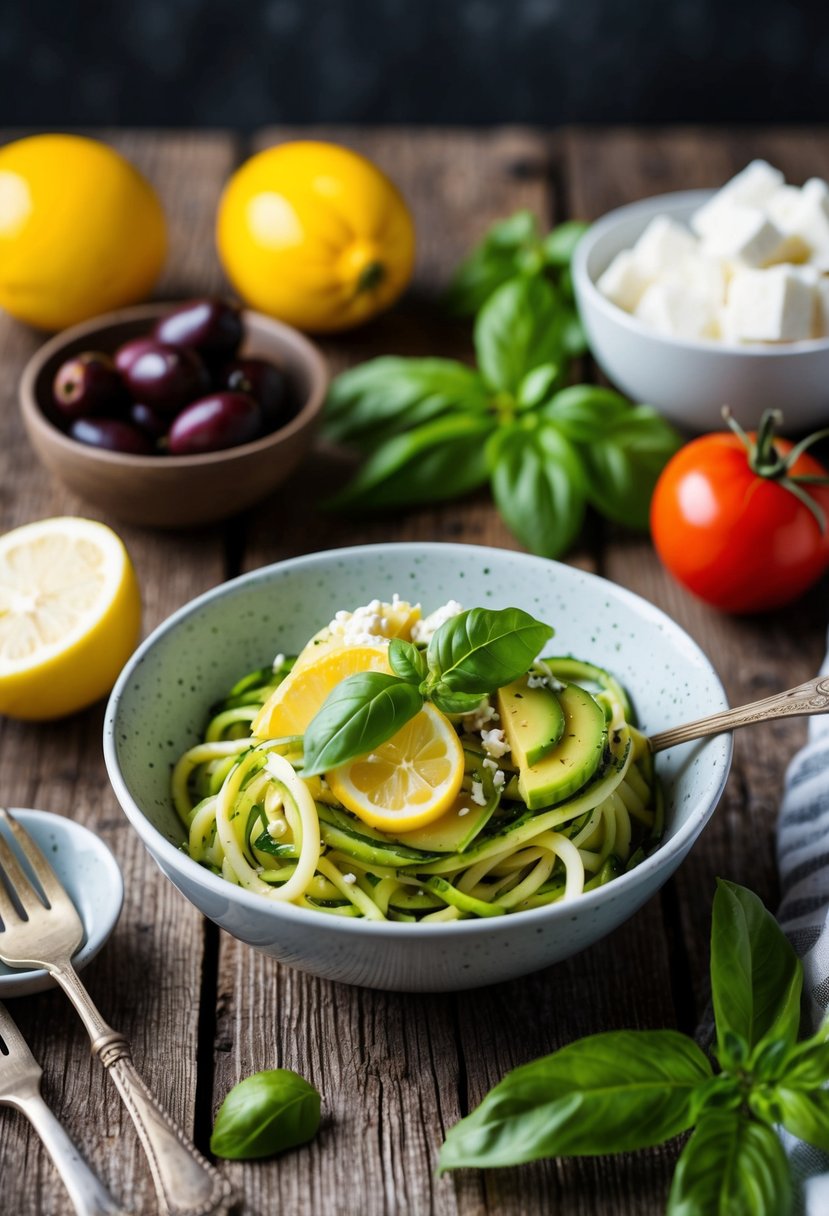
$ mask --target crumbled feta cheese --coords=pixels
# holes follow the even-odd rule
[[[480,732],[484,748],[489,756],[500,757],[507,753],[510,750],[509,745],[506,741],[503,729],[494,728],[489,730],[483,730]]]
[[[279,668],[284,664],[286,660],[286,655],[281,652],[274,657],[272,667],[274,671],[278,671]]]
[[[500,716],[492,705],[485,699],[477,709],[461,716],[461,721],[463,729],[472,733],[481,731],[491,722],[496,722],[500,720]]]
[[[412,641],[419,645],[428,645],[435,633],[445,622],[463,611],[462,605],[453,599],[448,602],[421,620],[415,622],[412,627],[411,634]]]
[[[458,810],[458,816],[461,817],[468,815],[470,812],[470,807],[463,807]]]
[[[343,609],[337,611],[324,633],[326,641],[334,640],[344,646],[361,645],[385,645],[391,637],[396,635],[400,628],[400,619],[403,611],[410,612],[418,610],[420,605],[410,606],[395,593],[390,604],[374,599],[368,604],[351,611]]]
[[[484,793],[482,782],[474,780],[473,779],[471,793],[471,800],[481,806],[485,806],[487,800]]]
[[[493,775],[493,783],[496,789],[503,787],[505,783],[505,773],[501,770],[497,770]]]
[[[352,885],[356,883],[356,876],[350,872],[343,875],[343,882],[348,885]]]
[[[530,673],[527,679],[527,687],[530,689],[547,688],[549,683],[548,677],[544,675],[538,675]]]
[[[483,760],[482,765],[483,767],[488,769],[493,772],[497,771],[497,761],[488,757]]]
[[[268,833],[273,839],[278,839],[285,835],[288,829],[287,821],[283,817],[279,816],[270,821],[268,825]]]

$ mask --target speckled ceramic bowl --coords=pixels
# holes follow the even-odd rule
[[[708,821],[724,788],[732,754],[729,736],[684,746],[660,755],[657,764],[667,792],[667,832],[662,846],[635,870],[573,902],[498,918],[429,925],[366,922],[329,916],[273,902],[232,885],[198,865],[179,849],[185,836],[168,796],[169,769],[181,752],[199,739],[210,707],[244,673],[269,661],[277,652],[293,653],[338,610],[399,593],[431,609],[454,597],[467,606],[520,606],[556,627],[556,651],[583,656],[614,671],[630,688],[645,730],[655,731],[726,707],[724,691],[709,661],[683,630],[650,604],[618,586],[570,567],[523,554],[473,546],[430,544],[396,544],[338,550],[290,560],[249,574],[210,591],[178,611],[141,646],[122,673],[107,709],[104,744],[108,771],[120,803],[161,869],[192,903],[231,934],[293,966],[333,980],[379,988],[419,991],[453,990],[484,985],[529,973],[583,950],[634,914],[674,872]]]

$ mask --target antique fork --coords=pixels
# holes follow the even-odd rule
[[[126,1216],[124,1209],[117,1204],[82,1158],[62,1126],[45,1102],[40,1091],[42,1070],[5,1006],[0,1003],[0,1104],[18,1109],[33,1125],[62,1179],[75,1210],[81,1216]]]
[[[45,968],[70,997],[89,1035],[93,1052],[110,1072],[139,1135],[150,1164],[162,1216],[207,1216],[227,1210],[233,1201],[230,1185],[198,1152],[151,1093],[133,1064],[129,1041],[105,1022],[70,962],[83,940],[83,926],[74,904],[33,840],[7,809],[0,807],[0,823],[5,824],[28,862],[41,890],[32,883],[1,830],[0,835],[0,886],[0,957],[8,966]]]

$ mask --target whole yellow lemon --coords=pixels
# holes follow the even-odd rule
[[[318,332],[337,331],[357,326],[393,304],[411,278],[415,245],[413,220],[401,195],[387,177],[367,159],[338,145],[312,141],[289,142],[259,153],[242,165],[228,181],[220,201],[217,222],[217,246],[224,268],[237,292],[253,307],[297,327]]]
[[[148,295],[165,261],[166,227],[163,209],[153,188],[127,160],[105,144],[80,136],[48,134],[21,139],[0,149],[0,305],[15,317],[36,327],[51,330],[63,328],[108,310],[135,303]]]

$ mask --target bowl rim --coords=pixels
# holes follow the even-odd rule
[[[141,661],[162,637],[172,632],[211,601],[236,593],[244,585],[268,580],[274,571],[314,566],[371,553],[388,554],[389,550],[421,557],[433,552],[468,554],[470,550],[493,561],[506,555],[531,568],[538,563],[566,569],[584,581],[612,588],[612,592],[649,621],[667,628],[683,652],[692,654],[711,679],[725,709],[729,705],[725,690],[713,664],[695,640],[670,616],[634,592],[595,574],[530,554],[488,546],[434,542],[393,542],[331,549],[287,559],[245,573],[204,592],[178,609],[150,633],[127,662],[108,700],[104,719],[103,748],[107,773],[120,806],[149,851],[156,856],[165,872],[182,870],[187,877],[216,896],[233,901],[249,912],[284,917],[298,925],[319,926],[319,913],[287,903],[267,900],[209,871],[176,846],[151,823],[129,791],[118,761],[115,727],[120,700]],[[694,807],[675,835],[632,870],[573,901],[497,917],[454,921],[429,925],[324,917],[325,928],[336,934],[360,933],[373,937],[424,940],[428,937],[445,938],[453,932],[469,936],[503,930],[505,926],[538,926],[540,922],[563,920],[573,916],[575,907],[587,911],[614,901],[624,892],[632,891],[663,870],[666,862],[679,853],[680,860],[704,829],[722,797],[731,767],[733,740],[729,733],[698,742],[697,747],[721,747],[721,770],[715,792],[701,815]]]
[[[718,193],[713,189],[696,189],[651,196],[625,204],[606,213],[592,224],[576,246],[573,257],[572,272],[576,293],[584,296],[586,302],[609,321],[640,337],[645,337],[671,347],[703,352],[717,357],[762,358],[772,359],[801,354],[820,354],[829,351],[829,337],[803,339],[775,344],[740,344],[714,339],[690,339],[666,335],[646,325],[633,315],[613,303],[601,293],[588,269],[588,261],[598,243],[622,223],[640,213],[672,214],[676,209],[694,204],[700,205]]]
[[[76,836],[89,848],[95,852],[96,860],[106,872],[106,885],[107,889],[106,914],[93,924],[84,923],[85,941],[73,958],[73,963],[79,970],[87,966],[107,944],[117,925],[123,906],[125,892],[123,874],[111,848],[98,834],[85,825],[67,816],[40,809],[9,806],[9,811],[28,830],[33,823],[46,825],[47,829],[53,829],[69,837]],[[43,968],[20,968],[0,975],[0,999],[6,999],[33,994],[56,985],[57,981]]]
[[[176,456],[141,455],[117,452],[82,444],[67,435],[47,417],[37,401],[36,384],[47,363],[68,344],[95,335],[109,327],[124,323],[156,320],[189,300],[148,303],[105,313],[58,332],[39,347],[25,365],[19,382],[18,397],[24,420],[63,451],[78,459],[79,452],[93,462],[147,470],[167,469],[181,472],[196,468],[207,468],[268,450],[302,431],[315,420],[322,410],[331,374],[322,351],[302,332],[276,319],[251,309],[242,308],[243,321],[252,318],[272,331],[274,336],[299,350],[310,375],[310,391],[298,412],[286,425],[251,442],[211,452]]]

